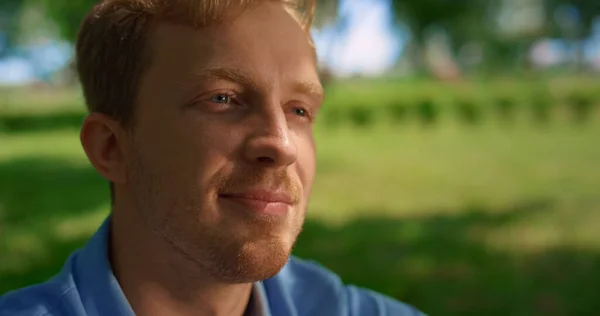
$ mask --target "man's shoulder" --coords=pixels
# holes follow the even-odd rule
[[[292,303],[301,315],[360,315],[371,316],[396,315],[400,316],[407,315],[424,315],[413,307],[382,294],[355,286],[344,284],[337,275],[320,264],[315,262],[292,257],[277,276],[264,282],[270,301],[273,294],[279,299],[287,300]],[[277,297],[276,291],[281,291],[285,297]]]
[[[78,298],[78,293],[71,274],[63,270],[62,272],[46,282],[34,285],[24,288],[8,292],[0,297],[0,316],[61,316],[74,315],[73,310],[74,306],[68,303]]]

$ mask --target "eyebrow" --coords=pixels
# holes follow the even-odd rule
[[[249,76],[238,70],[231,68],[217,67],[213,68],[204,69],[198,72],[197,76],[204,78],[225,80],[242,85],[251,87],[258,90],[259,84]]]
[[[321,85],[306,81],[299,81],[294,84],[294,91],[303,94],[309,95],[314,98],[320,103],[324,102],[325,95],[324,91]]]
[[[260,92],[260,84],[250,76],[239,70],[233,68],[219,67],[200,70],[197,74],[199,77],[224,80],[239,84],[243,86],[248,86]],[[323,102],[325,96],[322,86],[313,82],[300,80],[294,82],[292,86],[293,88],[293,92],[308,95],[315,99],[319,103]]]

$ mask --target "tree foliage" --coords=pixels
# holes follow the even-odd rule
[[[458,35],[460,33],[454,31],[469,23],[475,13],[480,13],[474,9],[478,6],[470,1],[458,0],[394,0],[392,3],[393,12],[397,20],[407,25],[411,31],[413,38],[418,42],[423,42],[426,38],[428,29],[432,27],[440,27],[445,29],[451,33]]]
[[[465,44],[476,42],[482,46],[486,55],[485,62],[496,66],[504,67],[506,61],[513,62],[521,58],[535,40],[541,36],[563,37],[572,40],[580,40],[588,36],[592,30],[594,19],[600,16],[600,1],[586,0],[542,0],[545,13],[545,23],[540,32],[510,37],[503,37],[497,31],[496,19],[501,6],[507,3],[522,3],[516,0],[391,0],[392,11],[397,21],[409,29],[411,36],[411,43],[415,56],[423,55],[423,48],[433,31],[442,30],[449,40],[452,52],[456,55]],[[28,4],[42,4],[47,14],[58,26],[63,37],[71,42],[75,40],[82,18],[99,0],[0,0],[0,30],[8,36],[10,42],[14,40],[19,12]],[[317,28],[334,24],[341,34],[345,25],[343,18],[338,14],[339,0],[319,0],[314,23]],[[557,17],[557,12],[567,12],[575,23],[571,28],[565,27],[565,21]]]
[[[573,33],[569,35],[582,38],[589,36],[592,30],[594,21],[596,18],[600,17],[600,1],[586,0],[547,0],[546,5],[548,17],[554,35],[563,36],[567,33]],[[566,25],[561,25],[561,23],[559,15],[566,17],[563,15],[570,15],[570,17],[574,23],[573,30],[568,30],[564,29]]]
[[[338,15],[339,0],[318,0],[317,3],[317,7],[316,11],[313,25],[318,28],[331,24],[335,23]]]
[[[0,0],[0,33],[5,36],[7,43],[6,47],[10,47],[16,40],[17,36],[18,36],[17,31],[18,18],[21,12],[25,5],[26,0]],[[0,57],[7,51],[0,48]]]
[[[70,41],[74,41],[77,35],[80,24],[85,15],[95,4],[99,2],[98,0],[37,0],[42,2],[48,15],[58,24],[62,35],[64,38]]]
[[[422,55],[422,47],[427,41],[432,29],[443,30],[449,39],[454,55],[468,42],[477,42],[483,47],[486,64],[495,68],[510,65],[514,65],[520,68],[524,66],[521,62],[528,60],[525,56],[535,41],[546,36],[560,37],[570,40],[575,39],[580,40],[590,35],[595,19],[600,16],[600,1],[580,0],[539,0],[544,20],[539,28],[506,36],[500,31],[498,19],[500,10],[503,6],[535,5],[536,1],[514,0],[392,0],[393,12],[398,22],[402,23],[408,27],[412,36],[412,48],[416,50],[416,54]],[[565,14],[567,21],[570,17],[571,28],[565,30]],[[563,15],[562,26],[557,19],[562,9]]]

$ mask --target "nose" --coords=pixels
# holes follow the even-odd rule
[[[244,157],[250,164],[275,168],[288,166],[295,162],[297,158],[297,148],[291,137],[292,136],[282,109],[279,106],[277,111],[269,111],[269,113],[261,113],[253,123],[252,128],[253,131],[248,138],[244,150]]]

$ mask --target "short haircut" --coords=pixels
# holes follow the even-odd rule
[[[141,78],[151,59],[151,49],[147,42],[148,35],[158,22],[166,22],[198,28],[219,23],[223,17],[231,12],[241,12],[251,6],[267,1],[283,3],[288,11],[302,26],[310,40],[309,31],[314,16],[315,0],[103,0],[86,15],[81,25],[76,44],[76,61],[77,69],[88,111],[106,114],[126,127],[132,127],[134,118],[134,111]]]
[[[152,50],[147,43],[148,36],[155,25],[160,22],[167,22],[196,28],[217,24],[230,12],[241,12],[251,6],[268,1],[283,3],[288,11],[300,24],[307,34],[308,40],[312,44],[309,33],[314,14],[316,0],[103,0],[92,9],[83,19],[76,42],[76,67],[88,111],[102,113],[118,121],[126,128],[131,128],[134,123],[134,113],[141,77],[150,63]],[[110,182],[111,204],[115,202],[114,185]]]

